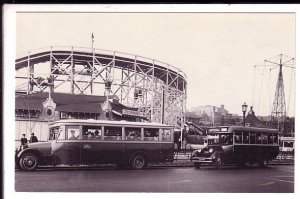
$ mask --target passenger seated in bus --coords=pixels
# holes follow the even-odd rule
[[[93,139],[93,133],[90,131],[88,131],[88,134],[87,139],[89,140]]]
[[[78,136],[75,136],[75,131],[73,130],[69,131],[71,132],[71,138],[70,136],[69,140],[74,140],[78,139]]]
[[[99,131],[97,130],[96,129],[94,139],[101,139],[101,136],[99,136]]]

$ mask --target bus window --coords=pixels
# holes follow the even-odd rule
[[[72,140],[80,139],[79,138],[80,133],[79,130],[79,126],[66,126],[67,139]]]
[[[141,128],[133,128],[125,127],[125,139],[128,140],[141,140]]]
[[[262,133],[262,134],[261,137],[262,135],[261,141],[262,139],[262,144],[268,144],[268,134],[266,133]]]
[[[261,144],[262,137],[261,133],[256,133],[256,144]]]
[[[171,130],[169,129],[163,129],[162,136],[162,141],[172,141],[171,138]]]
[[[144,131],[144,140],[147,141],[158,141],[159,139],[159,129],[155,128],[145,128]]]
[[[250,133],[250,144],[255,144],[255,133]]]
[[[274,134],[269,133],[268,136],[268,144],[274,144],[274,139],[276,135]]]
[[[220,134],[220,139],[219,144],[222,145],[232,145],[233,143],[233,135],[231,134],[222,134],[221,136]]]
[[[274,134],[274,143],[273,144],[277,145],[278,143],[278,135],[276,134]]]
[[[291,141],[284,141],[283,143],[283,147],[293,148],[293,142]]]
[[[122,132],[122,128],[120,127],[104,127],[104,140],[121,140]]]
[[[235,142],[236,143],[242,143],[242,133],[240,132],[235,132],[234,136]]]
[[[101,133],[102,135],[101,126],[83,126],[82,129],[83,135],[82,133],[82,138],[85,139],[101,139]]]
[[[249,133],[247,132],[243,132],[243,143],[245,144],[249,144]]]

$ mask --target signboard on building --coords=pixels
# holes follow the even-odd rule
[[[142,117],[146,117],[145,113],[143,112],[131,110],[125,109],[123,109],[122,112],[122,114],[126,115],[135,116]]]

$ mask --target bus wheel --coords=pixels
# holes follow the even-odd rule
[[[217,155],[217,157],[216,157],[214,165],[216,169],[221,169],[222,165],[223,165],[222,156],[221,155]]]
[[[25,171],[31,171],[35,170],[38,166],[38,159],[37,155],[36,155],[32,153],[26,153],[22,155],[19,162],[20,164],[20,168]]]
[[[265,159],[262,159],[259,163],[260,166],[263,167],[268,167],[269,163],[269,160]]]
[[[197,162],[194,162],[194,166],[197,170],[198,169],[201,167],[201,163]]]
[[[131,161],[131,167],[136,170],[142,169],[146,167],[147,166],[147,162],[144,156],[140,154],[136,154],[138,155],[134,155]]]

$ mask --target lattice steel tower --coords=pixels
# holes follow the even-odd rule
[[[271,69],[269,70],[271,70],[279,66],[279,73],[278,75],[276,87],[275,94],[273,102],[273,107],[271,113],[271,120],[272,124],[277,124],[277,129],[282,133],[284,129],[284,124],[286,117],[286,110],[285,93],[284,89],[283,72],[282,70],[283,66],[292,68],[294,68],[289,65],[291,65],[291,61],[294,61],[294,58],[288,59],[284,61],[283,60],[284,57],[281,53],[279,56],[279,63],[268,60],[264,61],[274,65],[275,65],[275,67]]]

